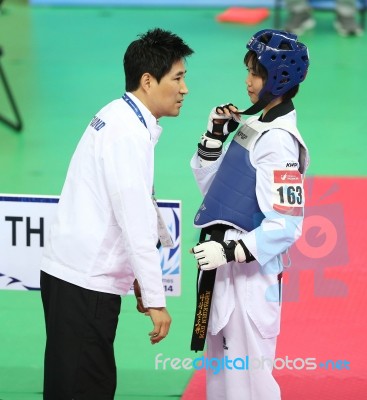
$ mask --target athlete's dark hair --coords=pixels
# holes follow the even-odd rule
[[[248,66],[250,62],[253,70],[255,74],[261,77],[265,86],[265,83],[268,77],[268,74],[266,69],[259,61],[257,55],[253,50],[249,50],[245,55],[244,59],[244,63],[247,67]],[[299,84],[297,84],[288,91],[282,95],[282,98],[283,102],[290,100],[294,97],[295,97],[299,90]]]
[[[141,77],[145,73],[151,74],[159,83],[163,76],[169,72],[174,63],[191,55],[195,52],[178,36],[169,31],[166,31],[159,28],[155,28],[143,34],[139,35],[139,39],[132,42],[128,47],[125,53],[123,62],[125,74],[125,87],[126,91],[135,91],[139,86]]]

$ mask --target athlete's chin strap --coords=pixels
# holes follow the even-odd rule
[[[264,109],[269,103],[277,97],[272,94],[268,92],[263,94],[261,98],[261,99],[246,110],[241,112],[241,114],[249,115],[253,115],[258,113]]]

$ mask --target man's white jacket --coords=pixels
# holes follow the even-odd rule
[[[72,158],[57,209],[56,216],[49,233],[40,269],[51,275],[81,287],[97,291],[123,295],[128,292],[135,277],[140,282],[144,307],[165,307],[165,301],[159,255],[156,245],[158,240],[157,229],[157,215],[151,200],[152,194],[154,170],[154,149],[162,130],[154,117],[144,105],[133,94],[127,93],[139,108],[147,127],[139,119],[132,108],[122,99],[114,100],[97,113],[85,131]]]

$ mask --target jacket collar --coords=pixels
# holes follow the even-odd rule
[[[292,100],[288,100],[290,101],[283,102],[270,109],[266,114],[264,118],[263,115],[260,116],[259,121],[264,122],[271,122],[277,118],[287,114],[295,109]]]

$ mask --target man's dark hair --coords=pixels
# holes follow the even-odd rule
[[[135,91],[139,86],[141,77],[145,73],[151,74],[159,83],[163,76],[169,72],[174,63],[191,55],[195,52],[178,36],[169,31],[166,31],[159,28],[155,28],[144,34],[139,35],[139,39],[132,42],[128,47],[125,53],[123,62],[125,74],[125,87],[126,91]]]

